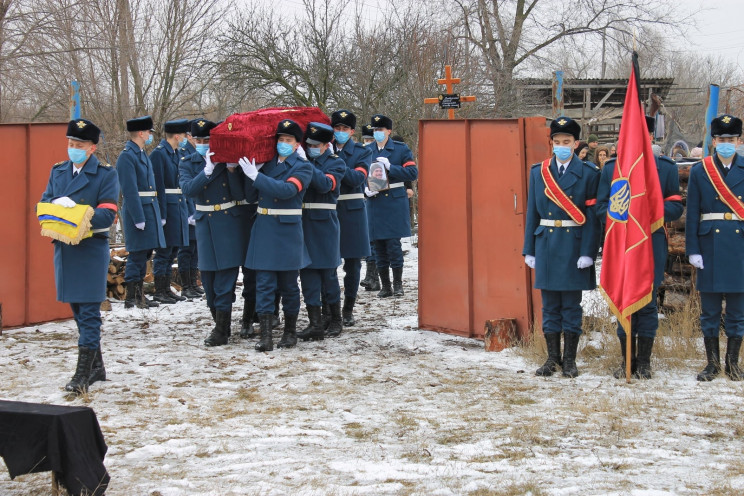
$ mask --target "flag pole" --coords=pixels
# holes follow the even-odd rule
[[[626,383],[629,384],[631,383],[631,372],[632,350],[632,326],[631,322],[632,320],[632,316],[628,320],[628,325],[626,331],[626,365],[625,363],[626,371]]]

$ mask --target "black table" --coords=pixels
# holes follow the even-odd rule
[[[52,471],[61,485],[74,495],[85,494],[95,496],[103,495],[108,485],[110,478],[103,464],[107,448],[94,411],[90,408],[28,403],[0,400],[0,453],[8,469],[11,479],[23,474]]]

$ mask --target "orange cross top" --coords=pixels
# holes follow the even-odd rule
[[[447,94],[453,94],[454,90],[453,85],[461,83],[461,79],[452,77],[451,65],[445,65],[445,78],[436,80],[441,85],[446,85]],[[440,97],[434,98],[424,98],[424,104],[436,104],[440,103]],[[469,102],[476,101],[476,96],[460,96],[460,102]],[[448,119],[455,119],[454,109],[448,109]]]

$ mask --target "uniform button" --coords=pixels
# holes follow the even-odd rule
[[[552,233],[553,231],[553,229],[549,229],[549,232]]]
[[[211,213],[207,215],[210,217],[213,215]]]
[[[223,201],[226,200],[226,197],[223,197]]]
[[[153,189],[152,185],[151,187],[150,185],[150,189]]]
[[[568,197],[571,199],[574,197],[571,195]]]
[[[741,231],[738,229],[737,228],[736,233],[739,233]]]
[[[263,198],[263,197],[259,197],[259,201],[264,199]]]
[[[566,232],[570,232],[570,228],[569,230],[567,227]]]
[[[209,203],[210,201],[211,200],[206,200],[206,203]]]
[[[718,229],[716,229],[715,232],[718,233],[721,231]]]
[[[547,215],[552,216],[552,212],[548,212],[550,213]]]
[[[279,201],[276,199],[273,200],[275,203]]]
[[[388,197],[389,195],[387,193],[383,196]]]
[[[207,186],[204,186],[205,191],[207,188]]]
[[[228,185],[225,183],[222,184],[224,188],[225,187]]]
[[[717,196],[716,195],[715,200],[718,200],[720,198]]]
[[[181,202],[183,200],[180,199],[177,201]]]
[[[742,199],[742,196],[738,196],[738,199]]]

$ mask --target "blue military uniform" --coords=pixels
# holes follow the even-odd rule
[[[163,227],[167,252],[163,258],[156,252],[155,274],[163,274],[170,265],[177,251],[178,247],[187,246],[189,241],[188,224],[189,210],[187,201],[180,188],[178,173],[181,156],[178,151],[173,149],[164,138],[151,154],[150,159],[152,163],[161,210],[161,216],[167,221]],[[160,191],[163,191],[162,198]],[[162,265],[167,262],[167,266]]]
[[[195,221],[194,216],[196,211],[193,199],[185,195],[184,196],[187,206],[188,244],[179,248],[177,256],[177,260],[182,287],[182,294],[190,298],[197,298],[205,293],[197,284],[198,276],[198,252],[196,240],[195,225]],[[197,151],[188,140],[186,144],[178,149],[179,161],[179,167],[182,158],[191,156]]]

